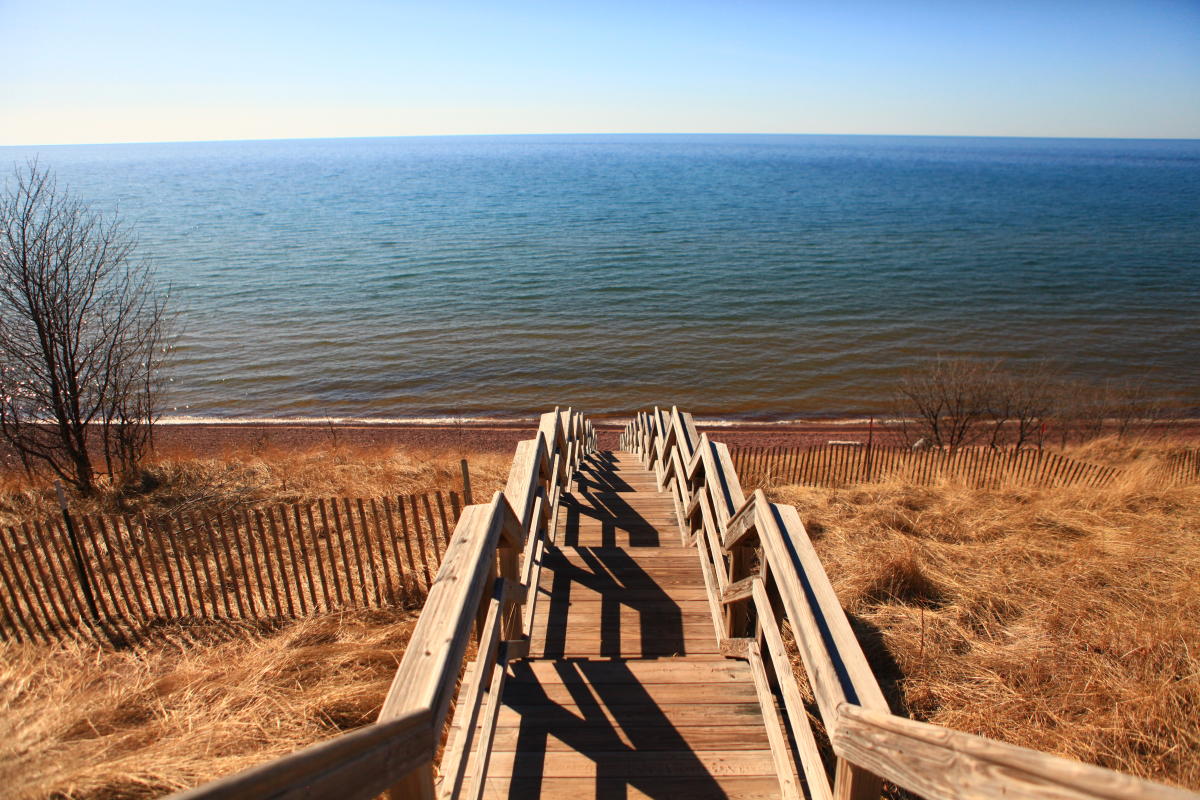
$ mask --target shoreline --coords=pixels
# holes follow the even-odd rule
[[[163,456],[221,457],[237,451],[306,450],[322,447],[348,447],[361,448],[401,447],[467,454],[474,452],[512,453],[518,441],[531,437],[537,429],[535,420],[481,420],[453,422],[382,420],[333,421],[273,419],[269,420],[173,421],[156,427],[156,455]],[[808,446],[838,442],[875,442],[881,445],[900,444],[899,430],[868,419],[850,418],[820,421],[735,422],[726,420],[696,420],[698,431],[731,446],[768,447]],[[627,418],[593,418],[601,449],[615,449]],[[1168,435],[1182,441],[1200,441],[1200,420],[1191,419],[1173,423]]]

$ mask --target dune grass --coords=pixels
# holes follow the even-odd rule
[[[1165,487],[1152,469],[1161,446],[1135,451],[1116,443],[1097,443],[1089,456],[1126,466],[1121,480],[1106,488],[976,490],[951,483],[927,488],[894,483],[833,490],[787,486],[770,488],[771,499],[797,506],[842,602],[854,622],[894,709],[914,718],[1193,789],[1200,789],[1200,512],[1200,485]]]
[[[54,646],[0,644],[0,781],[5,798],[155,798],[246,767],[374,720],[417,617],[413,608],[335,613],[312,617],[278,628],[244,625],[173,625],[160,629],[150,642],[134,650],[116,650],[69,642]]]
[[[398,608],[325,614],[287,623],[178,623],[147,631],[136,648],[120,650],[70,639],[54,645],[0,643],[0,795],[21,798],[153,798],[247,767],[374,720],[420,609]],[[458,453],[340,447],[298,452],[237,450],[220,459],[164,457],[146,467],[139,485],[105,490],[93,498],[72,498],[72,509],[86,513],[138,510],[160,513],[218,511],[233,507],[335,496],[366,497],[462,488]],[[18,472],[0,478],[0,524],[58,512],[54,490]],[[487,453],[468,454],[475,500],[485,502],[507,477],[510,456]]]
[[[104,483],[96,497],[71,497],[71,509],[79,513],[147,512],[152,515],[182,512],[217,512],[236,507],[274,503],[294,503],[324,497],[373,497],[443,490],[462,491],[460,460],[465,454],[383,447],[371,448],[336,446],[297,451],[245,449],[233,450],[220,459],[164,455],[148,463],[136,482],[117,487]],[[33,478],[12,469],[0,475],[0,525],[58,513],[56,494],[45,478]],[[512,454],[467,453],[475,502],[484,502],[504,484]]]

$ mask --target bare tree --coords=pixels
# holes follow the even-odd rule
[[[1057,377],[1052,367],[1047,362],[1025,369],[1015,370],[998,361],[991,371],[988,389],[987,412],[991,425],[989,436],[989,446],[998,447],[1010,443],[1018,449],[1028,444],[1036,444],[1039,448],[1043,447],[1047,422],[1055,406]]]
[[[94,492],[96,475],[92,457],[103,456],[108,471],[125,477],[133,472],[149,446],[152,426],[159,412],[161,367],[168,352],[170,332],[165,293],[159,291],[152,268],[134,257],[135,240],[117,220],[105,218],[68,192],[59,190],[52,175],[34,162],[16,169],[0,201],[0,433],[28,467],[41,463],[83,493]]]
[[[950,360],[939,358],[925,369],[905,376],[898,387],[896,400],[904,436],[911,442],[923,439],[933,446],[953,451],[972,442],[981,435],[981,422],[986,419],[995,376],[995,365],[964,359]]]

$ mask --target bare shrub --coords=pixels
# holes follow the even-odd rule
[[[980,426],[987,414],[989,398],[993,393],[995,365],[967,359],[946,359],[938,358],[926,369],[908,374],[899,385],[896,398],[902,433],[909,444],[914,444],[923,439],[928,445],[952,451],[974,442],[980,434]]]
[[[160,401],[160,374],[170,335],[165,295],[158,291],[151,266],[134,258],[135,240],[118,221],[106,219],[68,192],[59,190],[51,174],[33,163],[16,170],[0,201],[0,433],[19,455],[27,469],[43,465],[84,494],[94,493],[96,472],[92,458],[97,447],[110,473],[131,475],[148,448]]]

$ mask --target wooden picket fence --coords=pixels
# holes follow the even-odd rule
[[[732,449],[733,463],[741,481],[751,486],[792,484],[819,487],[834,487],[896,479],[927,485],[951,479],[979,488],[994,488],[1003,485],[1018,485],[1054,488],[1079,485],[1099,487],[1107,484],[1119,472],[1116,468],[1091,464],[1048,451],[1031,449],[1001,450],[980,447],[962,448],[952,454],[942,450],[913,450],[905,447],[864,445],[821,445],[809,447],[745,447]]]
[[[258,620],[286,618],[339,609],[379,607],[420,602],[430,586],[462,507],[457,492],[373,498],[329,498],[306,503],[246,508],[210,515],[183,513],[162,517],[62,515],[0,530],[0,638],[16,640],[51,640],[66,636],[132,639],[157,622],[190,619]]]
[[[1186,484],[1200,482],[1200,448],[1173,453],[1168,456],[1162,466],[1163,479],[1167,484]]]

